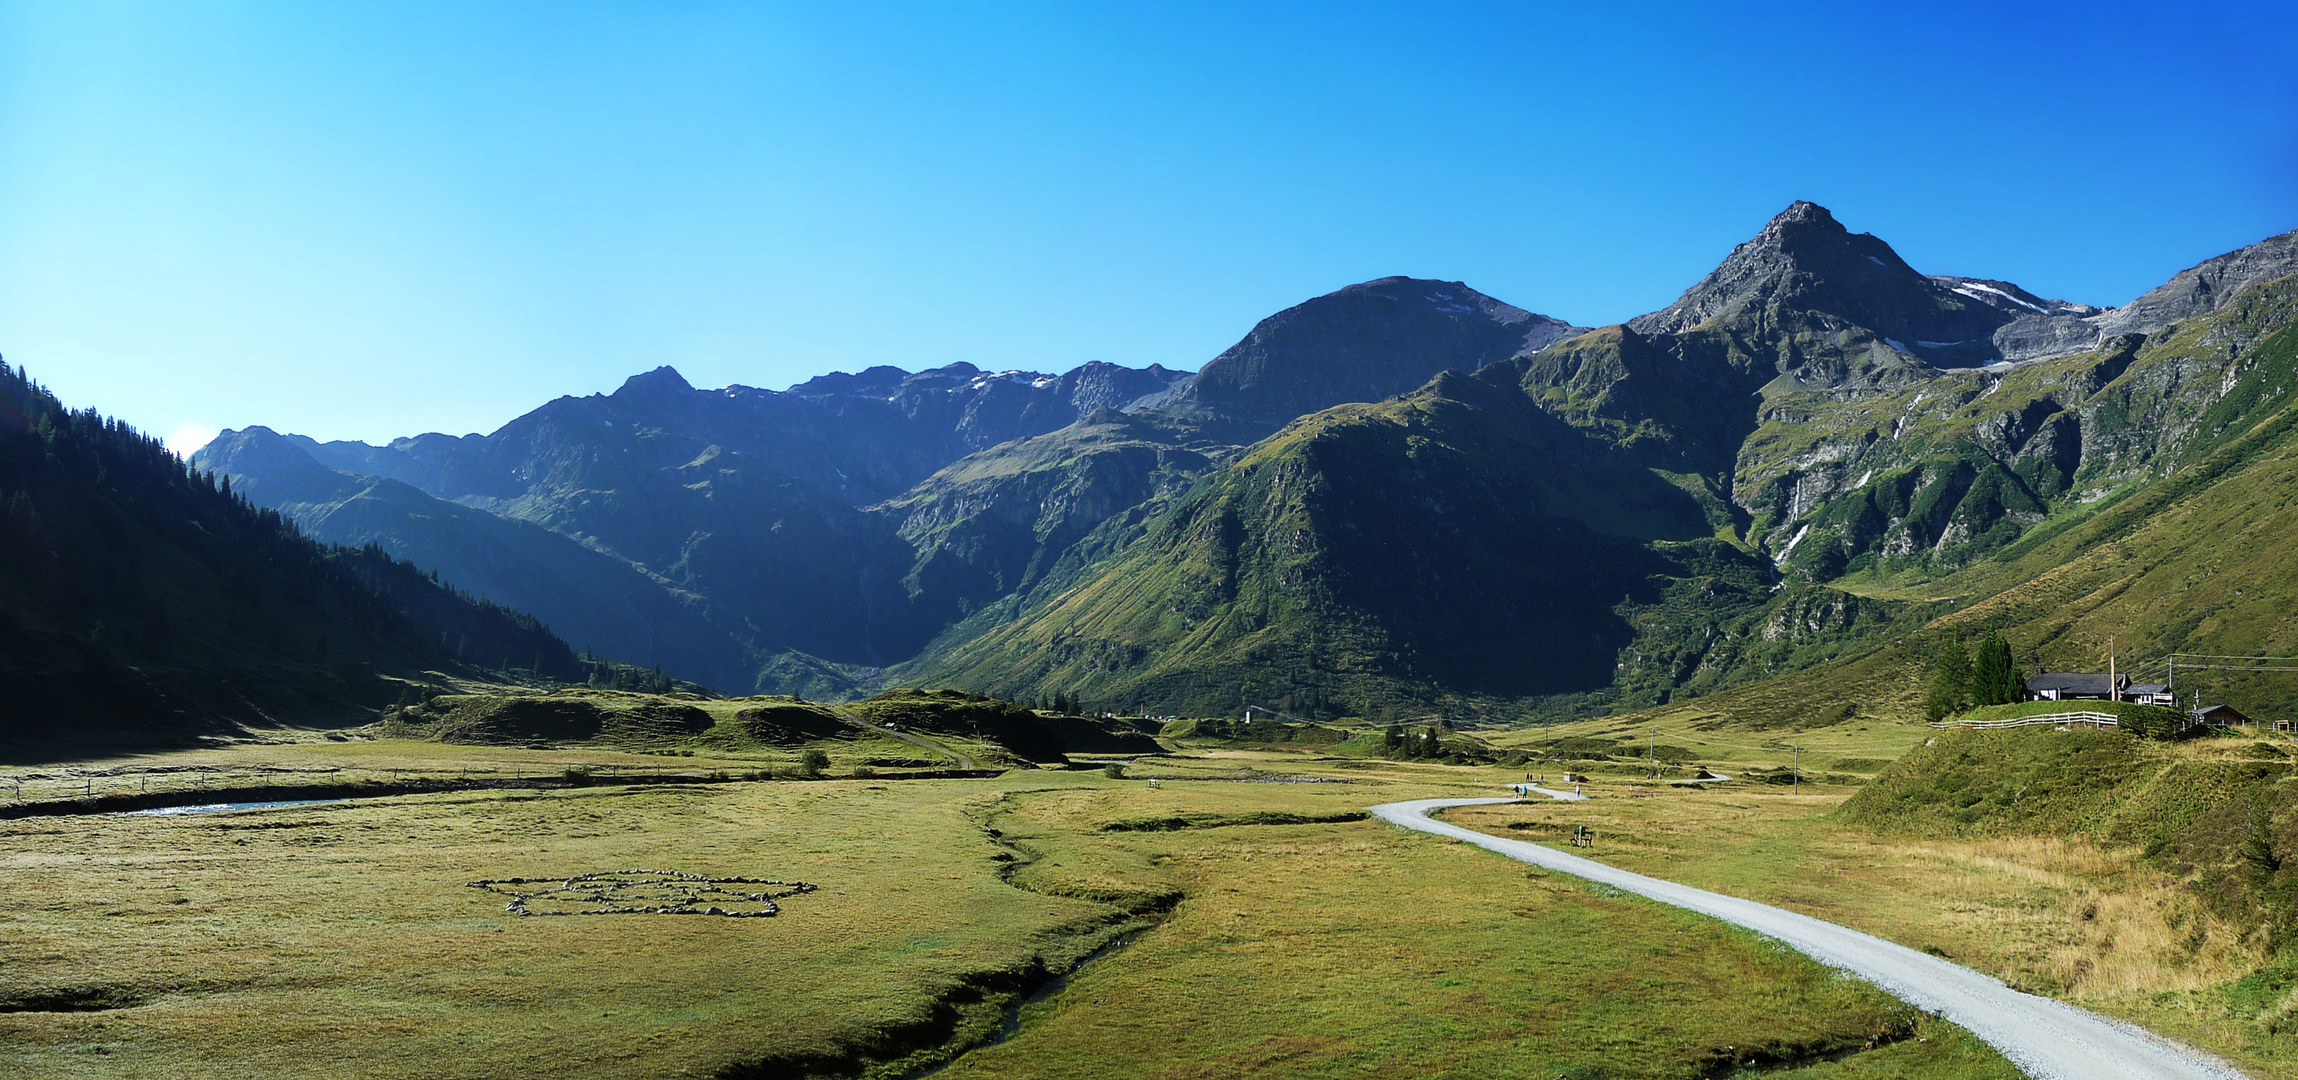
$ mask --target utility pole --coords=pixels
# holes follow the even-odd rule
[[[1791,766],[1791,788],[1800,788],[1800,745],[1792,748],[1794,753]]]
[[[2109,685],[2110,693],[2110,700],[2118,703],[2121,701],[2117,676],[2115,652],[2114,645],[2116,640],[2110,634],[2110,681]]]

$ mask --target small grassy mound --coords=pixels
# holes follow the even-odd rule
[[[2116,730],[2012,729],[2008,730],[1949,730],[1903,757],[1837,811],[1843,819],[1885,831],[1929,835],[1988,833],[2032,835],[2084,832],[2104,820],[2128,793],[2124,790],[2135,776],[2148,773],[2141,743]]]
[[[1042,762],[1064,761],[1066,753],[1154,753],[1161,749],[1153,738],[1132,729],[1115,730],[1085,717],[1044,715],[1000,699],[954,690],[898,689],[847,707],[874,723],[896,725],[902,729],[995,742],[1027,760]]]
[[[2191,881],[2227,915],[2265,925],[2277,951],[2298,937],[2298,775],[2287,756],[2260,754],[2249,741],[2207,738],[2174,745],[2140,737],[2123,730],[2078,729],[2063,731],[2041,728],[1948,731],[1907,754],[1842,806],[1836,816],[1883,832],[1919,836],[2047,836],[2079,838],[2112,847],[2137,847],[2156,869]]]
[[[516,745],[597,740],[616,744],[649,745],[694,737],[712,728],[713,717],[680,694],[668,696],[597,690],[568,690],[545,695],[440,695],[421,704],[401,707],[386,715],[380,732],[387,737],[421,738],[450,743]]]
[[[733,725],[739,736],[738,741],[781,746],[801,744],[806,742],[846,737],[853,731],[824,706],[793,700],[757,699],[758,703],[745,705],[734,716]]]
[[[2210,729],[2188,725],[2184,714],[2173,708],[2124,702],[2096,701],[2032,701],[2010,704],[1979,707],[1955,716],[1954,721],[1998,721],[2052,716],[2056,714],[2099,713],[2117,717],[2121,728],[2132,733],[2157,738],[2187,737],[2207,733]]]

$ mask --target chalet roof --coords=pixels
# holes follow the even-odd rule
[[[2134,695],[2147,695],[2168,693],[2168,686],[2164,684],[2156,684],[2152,683],[2140,684],[2133,683],[2125,687],[2125,692]]]
[[[2213,704],[2196,708],[2191,712],[2194,717],[2207,719],[2215,718],[2239,721],[2248,719],[2247,715],[2227,704]]]
[[[2031,693],[2057,691],[2063,694],[2081,694],[2106,696],[2117,688],[2128,689],[2128,676],[2115,675],[2112,679],[2105,673],[2063,673],[2045,672],[2029,677],[2026,681],[2027,690]]]

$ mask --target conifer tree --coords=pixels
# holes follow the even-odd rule
[[[1973,672],[1970,655],[1961,637],[1957,635],[1941,647],[1934,659],[1934,677],[1925,708],[1927,719],[1937,722],[1968,707]]]
[[[1971,701],[1982,706],[2014,703],[2022,698],[2024,688],[2007,642],[1996,632],[1990,631],[1980,645],[1971,676]]]

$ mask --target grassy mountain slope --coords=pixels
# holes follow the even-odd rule
[[[2256,351],[2269,336],[2298,319],[2298,277],[2257,284],[2210,315],[2147,336],[2123,335],[2092,352],[1991,371],[1948,373],[1879,398],[1832,398],[1805,392],[1768,402],[1763,423],[1748,441],[1738,462],[1738,488],[1759,532],[1767,530],[1792,573],[1812,580],[1862,572],[1877,580],[1933,576],[1995,553],[2037,529],[2052,533],[2133,487],[2154,483],[2221,443],[2261,410],[2275,408],[2273,380],[2245,380],[2250,367],[2277,362]]]
[[[1922,587],[1942,595],[1971,597],[1973,602],[1943,622],[1949,627],[2003,627],[2020,659],[2065,669],[2097,667],[2111,639],[2126,663],[2175,651],[2244,655],[2298,655],[2298,630],[2289,620],[2290,599],[2298,590],[2290,552],[2298,550],[2298,327],[2291,326],[2227,361],[2220,401],[2195,425],[2200,434],[2160,466],[2167,475],[2055,530],[2039,532],[1993,559]],[[2289,676],[2197,671],[2182,677],[2181,687],[2262,715],[2291,718]]]
[[[1459,694],[1486,700],[1612,692],[1646,674],[1663,696],[1734,635],[1792,648],[1807,624],[1874,623],[1855,598],[1774,597],[1762,560],[1720,538],[1701,495],[1538,408],[1504,373],[1492,378],[1444,375],[1416,394],[1373,405],[1344,406],[1300,420],[1173,502],[1122,553],[1037,609],[916,666],[922,677],[1030,694],[1058,691],[1109,703],[1152,702],[1183,710],[1228,711],[1239,703],[1312,699],[1366,712]],[[1789,609],[1799,613],[1766,626],[1766,605]]]
[[[898,498],[874,509],[898,521],[900,534],[916,549],[916,559],[905,581],[917,605],[931,609],[942,622],[957,622],[979,609],[1037,586],[1070,549],[1112,516],[1183,488],[1213,465],[1208,453],[1182,445],[1189,435],[1157,417],[1102,411],[1059,431],[1007,443],[958,460]]]
[[[1933,636],[1909,636],[1952,603],[1941,633],[2003,627],[2022,648],[2088,667],[2096,638],[2136,635],[2144,649],[2287,650],[2241,593],[2196,616],[2198,566],[2224,564],[2287,596],[2262,552],[2278,541],[2270,437],[2245,435],[2281,411],[2293,384],[2280,335],[2298,313],[2298,277],[2272,278],[2290,250],[2282,237],[2182,274],[2173,302],[2114,312],[2036,298],[2005,281],[1921,275],[1882,242],[1798,202],[1664,310],[1585,334],[1447,283],[1383,278],[1275,314],[1185,386],[1154,372],[1047,382],[962,368],[830,376],[782,393],[695,390],[667,368],[634,378],[614,395],[561,399],[476,442],[429,437],[369,452],[427,468],[434,493],[551,533],[652,583],[716,650],[742,657],[703,676],[728,689],[854,694],[909,680],[1146,708],[1228,713],[1246,701],[1330,714],[1473,703],[1492,715],[1568,715],[1669,702],[1841,660],[1864,672],[1921,667]],[[1341,405],[1282,424],[1292,410],[1386,392],[1438,364],[1461,368],[1396,399]],[[457,528],[400,509],[409,544],[447,553]],[[2159,567],[2131,568],[2109,543],[2141,532]],[[595,609],[601,584],[566,601]],[[1859,660],[1887,639],[1903,649]]]

